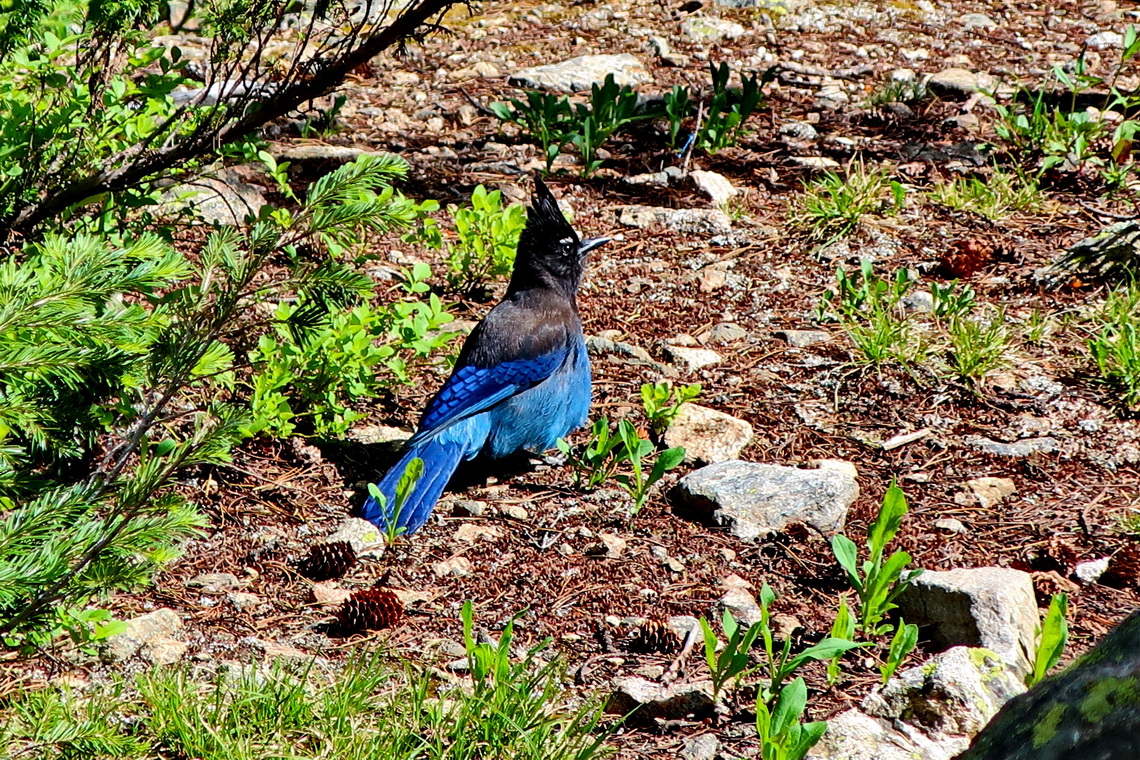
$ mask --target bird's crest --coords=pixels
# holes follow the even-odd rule
[[[546,241],[549,243],[576,244],[580,241],[578,235],[564,217],[556,199],[542,180],[536,176],[534,194],[529,208],[525,234],[527,238],[533,241]]]

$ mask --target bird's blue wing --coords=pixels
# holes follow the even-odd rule
[[[407,446],[413,446],[433,437],[457,422],[489,409],[507,399],[544,381],[564,362],[570,349],[565,346],[535,357],[502,362],[490,367],[467,365],[456,370],[448,381],[432,400],[426,409],[418,431],[408,442]]]

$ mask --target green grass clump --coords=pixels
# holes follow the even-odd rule
[[[987,180],[974,177],[956,179],[935,186],[929,195],[935,202],[955,210],[974,212],[988,219],[996,221],[1004,219],[1019,211],[1038,211],[1044,207],[1044,199],[1035,181],[1007,172],[995,170]]]
[[[869,169],[861,162],[852,162],[844,176],[830,170],[820,178],[806,184],[803,196],[796,201],[791,213],[794,223],[807,229],[814,239],[834,239],[852,232],[864,217],[876,215],[885,216],[894,215],[902,208],[906,191],[902,184],[890,178],[889,172],[884,168]]]
[[[1096,317],[1097,326],[1087,345],[1101,379],[1120,394],[1119,401],[1128,408],[1140,407],[1140,284],[1133,283],[1110,291],[1104,305]]]

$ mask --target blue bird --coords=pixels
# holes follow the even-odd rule
[[[591,372],[577,305],[577,293],[587,253],[609,241],[608,237],[582,240],[561,213],[553,194],[537,177],[526,225],[520,236],[512,275],[505,296],[472,331],[461,350],[450,378],[428,403],[417,430],[406,445],[402,458],[377,485],[383,501],[370,496],[361,509],[361,516],[386,531],[390,524],[410,535],[425,523],[460,462],[482,453],[498,459],[523,451],[539,453],[554,447],[557,440],[585,424],[591,400]],[[395,490],[409,463],[418,457],[423,463],[423,473],[397,512]]]

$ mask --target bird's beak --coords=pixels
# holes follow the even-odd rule
[[[578,252],[580,257],[584,257],[591,251],[611,241],[611,238],[605,237],[598,237],[582,240],[579,245]]]

